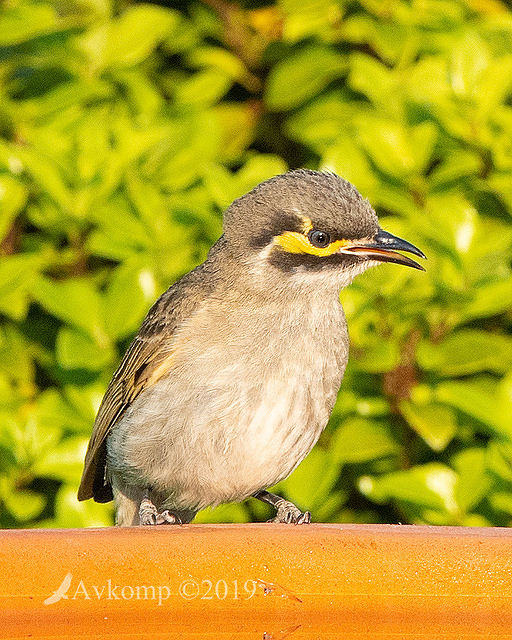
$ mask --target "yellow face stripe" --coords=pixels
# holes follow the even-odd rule
[[[326,257],[337,253],[343,247],[350,243],[345,240],[338,240],[334,241],[324,248],[318,248],[311,244],[307,236],[296,232],[286,231],[274,238],[274,244],[278,246],[282,249],[290,253],[299,254],[303,253],[313,255],[319,257]],[[312,227],[305,232],[307,234]]]

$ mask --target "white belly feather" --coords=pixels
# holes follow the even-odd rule
[[[246,498],[258,490],[271,486],[287,476],[302,460],[312,448],[326,424],[334,403],[348,355],[344,340],[346,328],[340,304],[335,315],[330,314],[331,327],[313,326],[299,334],[265,323],[258,334],[250,336],[233,326],[225,328],[229,338],[221,350],[214,340],[202,345],[195,336],[198,331],[211,336],[211,327],[195,324],[189,335],[181,336],[175,363],[170,373],[140,395],[113,430],[108,443],[110,469],[125,483],[140,485],[141,474],[145,476],[148,485],[169,495],[168,507],[197,509]],[[220,320],[210,315],[201,322],[207,326]],[[272,340],[265,332],[265,326],[272,329]],[[282,335],[290,335],[289,343],[283,344]],[[318,358],[320,348],[324,357]],[[303,321],[303,317],[290,320]]]

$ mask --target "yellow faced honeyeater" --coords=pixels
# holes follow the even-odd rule
[[[86,457],[78,498],[105,502],[115,498],[117,525],[187,523],[203,508],[255,497],[275,507],[275,522],[307,523],[311,515],[266,490],[288,476],[312,449],[330,417],[348,360],[349,338],[338,292],[369,267],[385,261],[423,269],[400,250],[425,258],[417,247],[381,229],[375,211],[349,182],[331,173],[298,170],[268,180],[233,202],[224,215],[223,235],[212,247],[205,262],[176,282],[153,305],[115,372],[98,411]]]

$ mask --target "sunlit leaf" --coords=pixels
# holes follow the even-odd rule
[[[176,101],[183,106],[189,106],[197,108],[203,108],[216,103],[228,90],[232,83],[232,79],[226,72],[216,69],[207,69],[196,73],[177,87],[176,94]]]
[[[439,344],[424,342],[419,345],[417,353],[418,361],[425,370],[434,370],[442,375],[457,376],[487,371],[507,372],[512,366],[512,340],[509,336],[499,335],[481,331],[466,329],[452,334]]]
[[[14,255],[12,256],[7,256],[0,260],[0,311],[16,320],[22,320],[25,316],[27,312],[29,303],[29,293],[34,285],[38,277],[38,272],[45,259],[39,256],[23,255]]]
[[[149,307],[153,303],[157,296],[156,284],[154,275],[150,269],[135,261],[125,261],[125,264],[117,269],[110,282],[103,301],[103,311],[106,330],[111,338],[116,339],[124,338],[136,331]]]
[[[25,522],[35,518],[41,513],[46,503],[45,496],[30,490],[24,489],[5,493],[3,497],[3,501],[7,510],[19,521]]]
[[[5,46],[19,44],[38,36],[56,30],[59,23],[55,10],[49,5],[33,3],[20,4],[4,8],[0,22],[0,45]]]
[[[458,382],[454,381],[440,383],[436,389],[436,396],[438,400],[456,408],[478,420],[490,430],[503,438],[508,442],[512,439],[512,426],[510,422],[510,403],[498,403],[496,395],[477,383],[470,381]]]
[[[317,446],[288,478],[280,483],[275,490],[279,492],[282,488],[292,502],[297,503],[305,508],[314,508],[315,503],[324,501],[332,490],[339,474],[340,465],[329,453]]]
[[[80,369],[96,371],[100,370],[112,360],[112,350],[106,347],[100,348],[97,342],[92,339],[86,333],[64,325],[60,330],[57,337],[56,350],[57,361],[60,366],[65,369]]]
[[[442,451],[449,443],[455,435],[457,425],[454,413],[450,408],[433,404],[417,404],[412,402],[404,401],[400,405],[401,411],[411,427],[422,437],[433,450],[438,451]]]
[[[86,279],[72,279],[62,282],[54,282],[47,278],[40,277],[34,285],[32,290],[32,294],[39,304],[48,311],[60,319],[84,331],[100,346],[107,346],[108,342],[103,323],[100,298],[92,283]]]
[[[346,71],[347,66],[345,58],[339,54],[325,47],[315,46],[309,46],[298,53],[294,56],[284,60],[274,67],[268,79],[265,96],[266,102],[271,110],[282,110],[292,108],[301,104],[316,94],[332,80],[343,75]]]
[[[455,492],[458,505],[465,511],[469,511],[476,506],[486,495],[489,491],[492,485],[492,480],[490,476],[487,472],[486,453],[484,449],[468,448],[455,456],[453,462],[455,468],[458,476]]]
[[[91,34],[88,44],[89,50],[93,51],[99,47],[103,48],[101,58],[101,67],[106,68],[119,65],[133,65],[143,61],[168,34],[176,24],[178,19],[177,14],[165,8],[147,4],[129,7],[123,14],[105,27],[100,27],[97,33]]]
[[[439,463],[431,463],[426,465],[419,466],[407,471],[399,471],[379,477],[362,477],[359,482],[359,488],[364,494],[379,502],[384,502],[391,499],[408,502],[415,504],[421,507],[436,510],[453,511],[457,510],[454,494],[456,483],[456,474],[449,468]]]
[[[21,181],[17,180],[10,176],[3,174],[0,178],[0,240],[2,240],[10,228],[11,224],[26,202],[27,194],[27,190]]]
[[[38,527],[78,528],[85,527],[101,527],[112,526],[114,521],[112,510],[112,503],[108,504],[99,504],[91,500],[83,502],[78,502],[76,495],[76,490],[75,486],[63,485],[57,495],[55,505],[55,517],[49,520],[38,522]]]
[[[330,447],[334,459],[340,462],[354,463],[366,461],[398,453],[399,447],[398,443],[387,424],[357,417],[347,419],[336,429],[331,440]]]

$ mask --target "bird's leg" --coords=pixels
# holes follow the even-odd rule
[[[261,490],[252,495],[254,497],[263,502],[270,505],[276,509],[276,517],[268,522],[273,522],[291,524],[309,524],[311,521],[311,515],[309,511],[301,512],[293,503],[282,498],[265,490]]]
[[[168,510],[165,510],[159,513],[156,507],[150,499],[149,496],[149,490],[146,490],[143,495],[139,508],[139,516],[140,524],[144,526],[150,525],[169,524],[182,524],[181,520],[179,517]]]

